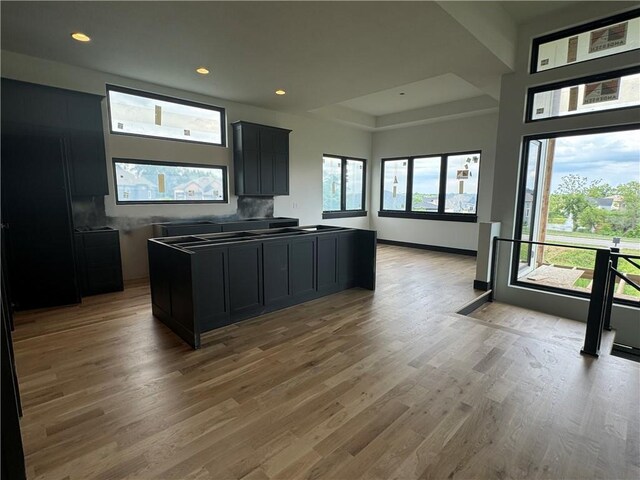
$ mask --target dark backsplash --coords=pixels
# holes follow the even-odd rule
[[[237,214],[225,215],[199,215],[180,217],[155,216],[145,217],[129,217],[121,216],[113,217],[107,216],[104,203],[104,197],[82,197],[72,199],[73,221],[75,227],[88,227],[109,226],[120,230],[127,231],[156,223],[176,221],[188,219],[197,220],[233,220],[251,218],[269,218],[274,216],[274,204],[273,197],[237,197]],[[189,205],[184,205],[187,210]]]

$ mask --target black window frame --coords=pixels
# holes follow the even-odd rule
[[[340,210],[325,211],[323,208],[322,218],[324,219],[345,218],[367,216],[366,203],[367,163],[366,159],[356,157],[331,154],[323,154],[323,158],[327,157],[341,160],[341,177],[340,200]],[[362,197],[361,208],[357,210],[346,210],[346,185],[347,163],[348,160],[362,162],[363,166]]]
[[[169,205],[192,204],[229,204],[228,178],[228,168],[224,165],[217,165],[177,162],[125,158],[119,157],[112,157],[112,170],[114,185],[114,192],[116,205]],[[222,171],[223,187],[223,200],[184,200],[162,201],[153,200],[145,201],[123,201],[119,199],[116,168],[116,163],[127,163],[143,165],[158,165],[182,167],[191,167],[215,169],[219,169]]]
[[[197,144],[223,147],[227,147],[227,129],[226,125],[227,121],[225,108],[184,99],[130,88],[111,84],[106,84],[106,91],[109,131],[113,135],[130,136],[160,140],[182,142],[190,144]],[[152,99],[173,103],[181,105],[219,112],[221,117],[220,122],[220,143],[193,140],[152,135],[132,133],[113,130],[112,125],[112,118],[110,98],[109,93],[112,91]]]
[[[581,63],[583,63],[626,53],[632,52],[639,49],[634,49],[585,60],[573,62],[563,65],[538,71],[537,67],[539,55],[539,47],[543,44],[580,34],[588,31],[606,27],[629,20],[640,17],[640,9],[637,8],[632,10],[607,17],[591,22],[562,30],[535,38],[532,41],[531,60],[529,74],[536,74]]]
[[[532,87],[527,90],[527,96],[525,112],[525,123],[535,123],[569,117],[573,118],[587,115],[591,115],[614,111],[621,111],[631,109],[639,109],[640,105],[627,106],[623,107],[604,109],[589,112],[577,113],[569,115],[556,116],[537,119],[533,119],[533,106],[535,94],[551,91],[564,88],[616,78],[620,78],[627,75],[640,74],[640,66],[632,67],[590,75]]]
[[[527,158],[530,142],[562,137],[605,133],[640,129],[640,122],[627,124],[553,132],[541,133],[524,136],[522,142],[521,166],[518,181],[518,191],[515,210],[516,214],[514,225],[514,238],[522,238],[523,220],[525,201]],[[590,298],[590,292],[584,292],[528,282],[518,280],[519,270],[519,257],[520,249],[514,246],[511,253],[511,262],[509,276],[510,285],[540,291],[561,294],[581,298]],[[613,297],[613,303],[622,305],[637,306],[637,302]]]
[[[476,223],[478,218],[478,205],[481,181],[480,171],[480,162],[478,168],[478,189],[476,193],[476,198],[475,213],[461,213],[445,212],[448,157],[452,156],[467,155],[478,155],[481,163],[482,157],[482,149],[476,150],[418,155],[394,157],[381,159],[380,190],[380,208],[378,212],[378,217],[388,217],[443,221],[464,222],[469,222]],[[441,160],[440,169],[438,204],[438,212],[418,212],[412,211],[413,189],[413,163],[415,159],[426,158],[439,156]],[[401,211],[397,210],[384,210],[384,179],[385,163],[388,161],[396,161],[398,160],[407,160],[407,199],[405,203],[405,210]]]

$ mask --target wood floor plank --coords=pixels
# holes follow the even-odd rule
[[[201,350],[193,351],[151,315],[149,285],[138,281],[121,292],[86,298],[82,305],[20,313],[16,317],[15,352],[24,410],[22,430],[29,479],[146,479],[237,480],[470,478],[578,478],[635,479],[640,477],[640,365],[607,354],[614,333],[605,334],[601,357],[596,360],[579,355],[585,324],[497,303],[487,304],[467,318],[454,312],[480,293],[471,288],[475,270],[474,258],[382,245],[378,247],[377,291],[353,289],[203,334]]]

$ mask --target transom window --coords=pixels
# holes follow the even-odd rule
[[[331,155],[323,155],[323,218],[334,218],[354,216],[365,216],[366,180],[366,161],[362,159]]]
[[[378,215],[441,220],[477,221],[477,203],[479,171],[481,151],[468,152],[386,159],[382,160],[381,210]]]
[[[607,73],[533,88],[529,90],[527,106],[527,121],[533,121],[564,116],[577,115],[607,110],[613,110],[640,106],[640,67],[621,71]]]
[[[632,11],[566,30],[534,39],[531,72],[533,73],[629,51],[640,48],[640,10],[636,9]]]
[[[224,108],[188,101],[111,85],[107,85],[110,126],[111,134],[121,134],[208,144],[220,146],[225,146],[225,112]]]

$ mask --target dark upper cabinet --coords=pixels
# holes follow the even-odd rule
[[[236,195],[254,195],[258,196],[289,195],[289,136],[290,130],[246,122],[236,122],[232,124],[233,129],[235,190]]]
[[[69,149],[67,158],[70,163],[71,183],[71,192],[73,196],[93,196],[108,195],[108,189],[104,137],[102,121],[101,97],[92,95],[72,94],[67,97],[68,119],[67,137]]]
[[[6,79],[2,79],[2,130],[22,134],[44,129],[50,133],[54,132],[65,140],[65,155],[70,183],[70,192],[72,196],[102,196],[108,194],[107,171],[101,105],[102,97],[93,95]]]

